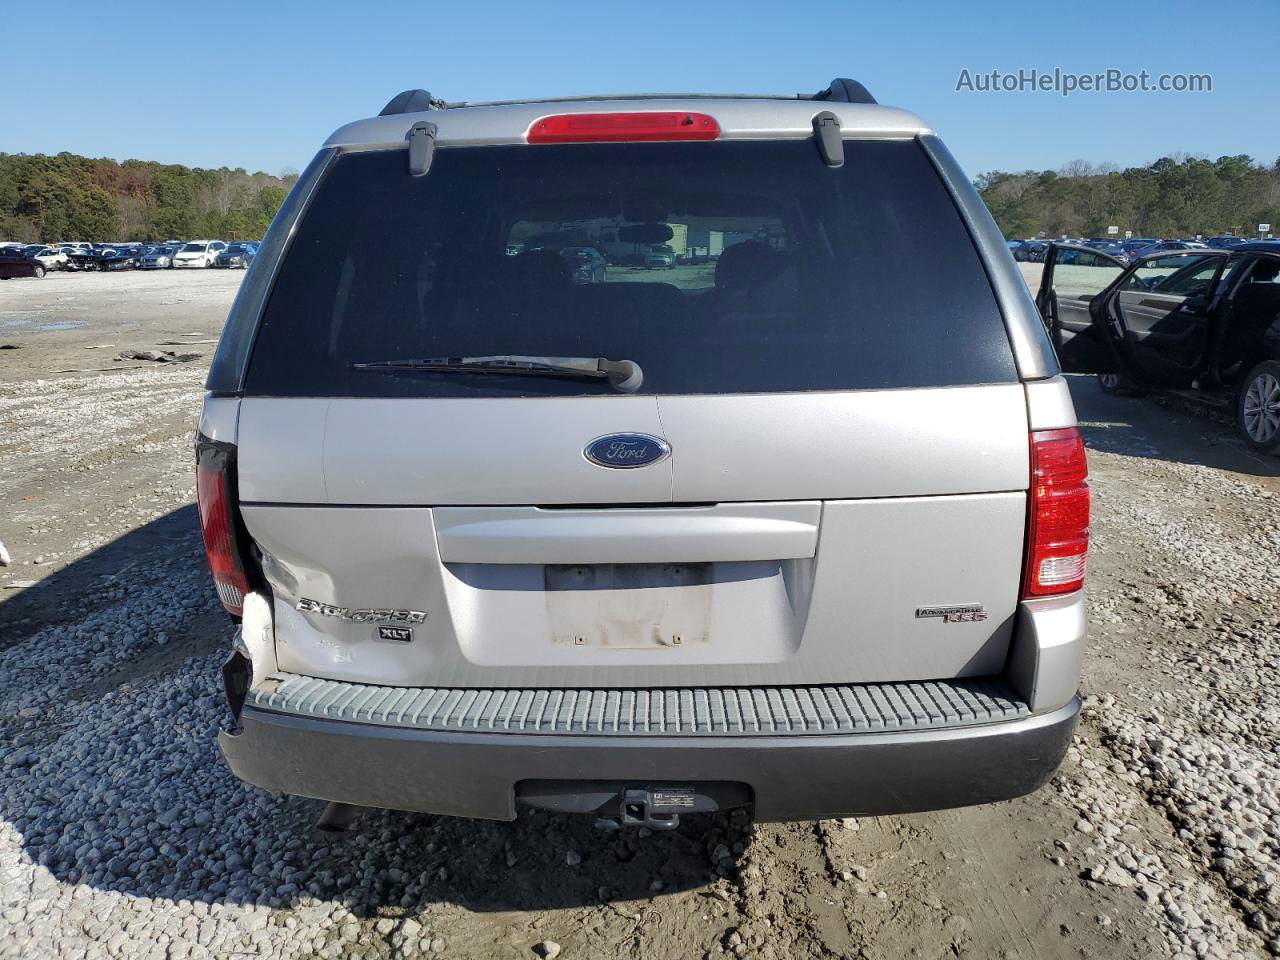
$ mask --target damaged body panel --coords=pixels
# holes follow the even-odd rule
[[[983,495],[829,501],[820,504],[821,521],[808,549],[783,549],[757,533],[758,556],[739,560],[744,548],[731,523],[702,550],[654,563],[652,545],[630,554],[626,538],[612,539],[613,553],[600,554],[598,543],[620,529],[612,509],[529,509],[520,513],[538,517],[547,556],[535,564],[527,547],[510,559],[447,561],[454,508],[375,508],[244,505],[246,525],[263,551],[263,568],[276,599],[277,657],[286,671],[356,682],[484,686],[531,683],[550,666],[566,684],[631,686],[653,683],[822,683],[985,675],[998,671],[1006,654],[1017,601],[1019,549],[971,562],[972,543],[996,538],[1019,543],[1027,509],[1023,492]],[[412,602],[426,614],[410,646],[380,645],[369,625],[296,609],[302,597],[347,606],[377,607]],[[990,617],[984,622],[947,624],[914,616],[922,600],[967,600],[980,597]],[[657,529],[687,513],[692,524],[744,512],[731,506],[655,509]],[[556,528],[574,531],[567,543],[556,538]],[[511,508],[494,508],[496,526]]]

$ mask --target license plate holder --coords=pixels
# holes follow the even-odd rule
[[[588,564],[546,565],[544,582],[554,642],[573,646],[621,649],[673,649],[706,642],[711,601],[711,563],[669,563],[665,564]]]

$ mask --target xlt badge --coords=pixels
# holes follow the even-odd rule
[[[983,604],[956,604],[958,605],[918,607],[915,614],[916,618],[938,618],[947,623],[980,622],[987,620],[987,616]]]
[[[407,627],[379,626],[377,629],[377,638],[381,640],[401,642],[411,642],[413,637],[413,633],[412,629]]]

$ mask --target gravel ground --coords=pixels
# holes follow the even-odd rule
[[[902,957],[1263,957],[1280,953],[1280,463],[1250,456],[1214,416],[1169,402],[1105,397],[1085,378],[1072,382],[1091,455],[1096,521],[1090,586],[1093,638],[1085,675],[1086,713],[1061,774],[1038,794],[1002,805],[905,817],[762,826],[725,818],[691,819],[671,834],[602,834],[584,821],[535,812],[507,825],[385,812],[366,814],[352,833],[336,837],[314,833],[315,802],[270,796],[238,783],[219,761],[214,737],[225,716],[218,671],[229,631],[207,581],[192,506],[190,442],[207,357],[176,367],[110,361],[119,349],[162,349],[161,340],[215,337],[239,274],[61,276],[0,286],[0,340],[21,348],[0,353],[0,536],[14,559],[0,574],[0,957]]]

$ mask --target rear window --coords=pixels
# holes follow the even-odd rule
[[[403,150],[353,153],[339,159],[320,185],[282,264],[260,326],[246,380],[246,394],[283,396],[436,397],[585,395],[611,392],[605,382],[496,374],[356,370],[352,364],[448,357],[522,356],[626,359],[641,365],[644,394],[748,393],[958,385],[1016,380],[1009,344],[989,282],[958,212],[923,151],[914,141],[849,141],[843,168],[827,168],[810,141],[439,147],[427,176],[411,177]]]

